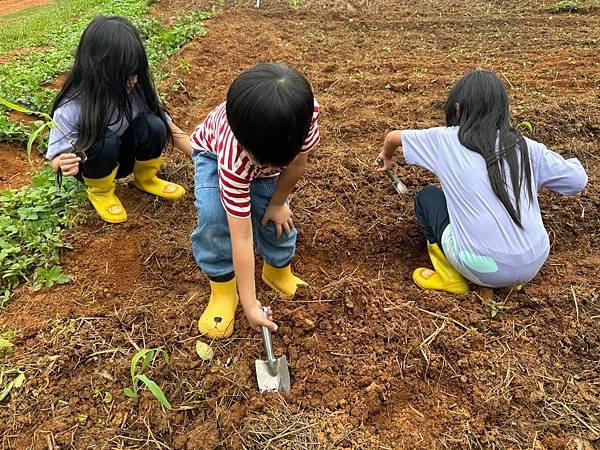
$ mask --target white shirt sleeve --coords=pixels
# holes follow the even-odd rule
[[[543,145],[528,139],[527,143],[529,149],[536,148],[537,152],[537,161],[532,161],[535,181],[537,189],[545,187],[555,192],[565,195],[574,195],[584,189],[588,181],[588,177],[583,167],[577,158],[564,159],[561,155],[548,149]]]
[[[63,153],[69,153],[74,151],[73,144],[76,143],[79,137],[78,124],[80,112],[79,108],[74,102],[70,102],[57,108],[53,116],[53,119],[59,127],[53,127],[50,132],[48,147],[45,157],[50,160]]]
[[[408,164],[421,166],[429,170],[436,174],[436,161],[440,156],[440,152],[445,146],[442,137],[443,133],[449,129],[441,127],[419,130],[404,130],[401,132],[402,146],[404,157]]]

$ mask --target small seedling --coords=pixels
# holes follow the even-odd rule
[[[520,123],[519,123],[517,127],[517,129],[526,128],[531,134],[533,131],[533,125],[528,121],[524,121]]]
[[[131,361],[130,370],[132,382],[132,387],[124,388],[124,394],[129,397],[134,398],[138,398],[138,392],[140,388],[139,383],[142,382],[153,395],[161,404],[166,410],[171,410],[172,406],[166,398],[162,390],[154,381],[147,377],[144,373],[159,353],[163,356],[165,362],[169,362],[168,353],[160,347],[149,349],[142,349],[134,355]],[[138,366],[141,360],[141,367]]]
[[[10,370],[0,371],[0,401],[4,400],[9,394],[13,388],[18,388],[22,386],[25,380],[25,375],[21,370],[17,369],[8,369]]]
[[[32,285],[33,290],[37,291],[43,288],[50,288],[56,284],[65,284],[71,282],[71,277],[62,273],[60,266],[54,266],[50,268],[45,268],[41,267],[37,268],[34,274]]]

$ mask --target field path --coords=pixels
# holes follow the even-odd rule
[[[52,0],[3,0],[0,5],[0,16],[15,12],[21,10],[37,6],[40,6],[48,4],[52,2]]]

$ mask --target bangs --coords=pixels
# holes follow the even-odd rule
[[[124,42],[124,48],[122,49],[121,68],[122,72],[128,77],[134,75],[139,75],[145,73],[148,69],[148,62],[145,50],[140,40],[135,39],[131,42]]]

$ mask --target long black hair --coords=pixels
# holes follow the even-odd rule
[[[80,104],[79,137],[75,145],[77,151],[89,156],[88,152],[103,135],[107,127],[114,123],[120,123],[124,118],[130,123],[132,119],[132,97],[137,96],[145,105],[147,111],[155,114],[164,122],[169,138],[171,138],[170,129],[166,121],[163,108],[154,87],[144,46],[136,27],[126,19],[118,16],[97,16],[88,25],[83,33],[76,51],[74,66],[55,100],[51,112],[52,116],[58,107],[70,101],[76,101]],[[127,89],[128,78],[137,74],[137,82],[130,93]]]
[[[489,178],[493,192],[501,202],[514,222],[521,228],[521,191],[524,184],[530,201],[533,196],[531,182],[531,170],[527,144],[519,131],[511,126],[507,92],[501,80],[493,72],[485,70],[475,70],[468,73],[455,83],[449,94],[445,107],[446,122],[448,126],[459,126],[458,136],[462,145],[479,154],[485,159]],[[508,165],[511,185],[514,196],[514,206],[507,188],[506,171],[506,164]]]
[[[280,167],[287,165],[298,155],[308,134],[314,109],[314,97],[310,84],[299,72],[288,66],[275,63],[261,63],[245,71],[234,80],[227,93],[226,111],[228,122],[237,140],[259,163]]]

